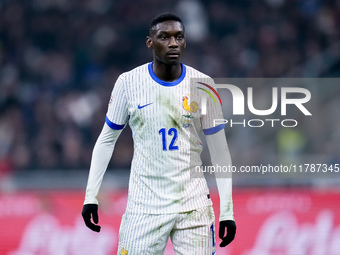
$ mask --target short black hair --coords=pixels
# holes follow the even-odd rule
[[[172,13],[163,13],[157,16],[151,21],[149,29],[149,34],[151,35],[155,30],[155,26],[156,28],[157,24],[167,21],[178,21],[182,26],[184,32],[184,25],[181,19],[181,18],[176,15]]]

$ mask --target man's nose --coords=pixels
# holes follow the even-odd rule
[[[175,38],[176,37],[170,37],[169,47],[178,47],[178,44]]]

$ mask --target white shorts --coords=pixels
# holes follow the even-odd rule
[[[163,254],[169,238],[171,239],[176,255],[215,255],[215,227],[214,223],[215,219],[214,212],[212,206],[202,208],[188,212],[173,214],[163,214],[155,215],[149,214],[127,213],[123,215],[119,233],[118,255],[159,255]]]

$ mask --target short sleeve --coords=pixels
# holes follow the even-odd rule
[[[105,120],[108,126],[116,130],[120,130],[124,128],[127,122],[128,118],[128,109],[126,97],[124,89],[124,80],[122,76],[119,76],[113,88],[110,99],[106,116]]]
[[[213,134],[225,128],[225,124],[221,124],[220,125],[221,121],[215,121],[223,119],[222,107],[222,102],[219,95],[218,94],[216,88],[214,88],[212,79],[209,79],[209,84],[208,82],[204,83],[204,82],[200,83],[200,88],[202,96],[206,101],[206,114],[201,116],[201,122],[203,133],[206,135]],[[218,124],[215,123],[220,123]]]

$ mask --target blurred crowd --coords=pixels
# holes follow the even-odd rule
[[[259,1],[243,0],[236,1],[222,0],[185,0],[181,1],[167,0],[162,1],[150,0],[113,1],[109,0],[25,0],[0,0],[0,175],[19,170],[48,169],[88,169],[94,144],[103,126],[107,105],[114,82],[120,73],[152,60],[151,52],[144,46],[150,20],[160,12],[171,11],[182,17],[186,26],[187,38],[187,48],[183,62],[214,77],[340,77],[340,0],[263,0]],[[118,141],[110,164],[110,168],[128,168],[133,153],[131,132],[127,127]],[[324,109],[337,108],[337,94],[324,105]],[[237,140],[237,131],[233,131],[229,146],[242,149]]]

